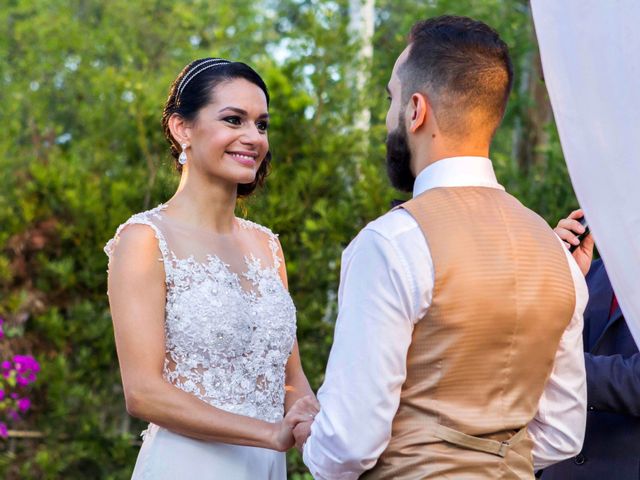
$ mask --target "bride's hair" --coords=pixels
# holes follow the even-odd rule
[[[267,87],[261,77],[249,66],[240,62],[232,62],[217,58],[205,58],[193,61],[184,68],[173,82],[170,88],[168,97],[163,110],[162,119],[162,124],[165,137],[168,142],[178,171],[182,172],[182,166],[178,161],[181,150],[179,143],[174,139],[169,128],[169,118],[174,114],[180,115],[184,120],[191,121],[195,119],[199,111],[210,103],[216,86],[226,81],[242,78],[256,85],[264,92],[268,107],[270,99]],[[270,170],[271,152],[268,151],[257,172],[254,181],[248,184],[238,184],[237,193],[239,198],[250,195],[257,187],[262,185]]]

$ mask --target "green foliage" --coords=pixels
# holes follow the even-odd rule
[[[384,89],[397,55],[403,50],[408,29],[416,19],[451,12],[475,16],[495,26],[511,46],[518,75],[530,69],[535,45],[526,2],[511,0],[377,1],[373,60],[369,65],[358,56],[359,46],[349,29],[348,1],[306,0],[211,2],[207,1],[127,0],[0,0],[0,118],[3,128],[0,145],[0,255],[0,313],[7,318],[6,332],[13,332],[0,342],[0,359],[13,353],[32,353],[42,366],[31,414],[20,428],[42,431],[44,438],[0,443],[0,477],[30,479],[129,478],[144,424],[126,415],[106,296],[106,258],[100,249],[128,216],[169,198],[177,183],[160,126],[160,113],[170,83],[185,64],[195,58],[214,55],[240,59],[255,66],[268,83],[272,94],[270,140],[274,156],[273,171],[264,190],[241,205],[249,217],[279,232],[287,259],[290,286],[298,311],[298,333],[303,364],[314,389],[320,386],[332,338],[341,251],[367,222],[385,212],[394,193],[387,185],[384,169],[386,97]],[[518,126],[532,102],[526,91],[516,89],[492,153],[499,178],[509,190],[553,223],[575,205],[554,126],[548,125],[548,144],[536,145],[546,160],[524,172],[511,153]],[[290,478],[310,478],[296,452],[289,455]],[[372,121],[369,133],[353,127],[362,109],[370,109]],[[365,92],[358,92],[352,78],[363,68],[368,79]]]

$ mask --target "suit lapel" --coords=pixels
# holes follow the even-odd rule
[[[609,328],[622,318],[622,314],[620,306],[618,306],[606,324],[602,332],[597,340],[593,346],[590,350],[595,354],[605,335]]]
[[[622,318],[622,312],[620,306],[618,305],[606,327],[605,326],[605,331],[615,322]]]

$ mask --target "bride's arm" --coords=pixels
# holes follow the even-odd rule
[[[285,406],[285,412],[288,412],[291,406],[299,399],[310,395],[315,401],[315,396],[304,373],[301,363],[297,341],[296,339],[292,353],[289,358],[286,368],[286,383]]]
[[[275,424],[223,411],[174,386],[162,377],[165,354],[164,317],[166,295],[164,269],[157,241],[151,229],[143,225],[130,225],[121,234],[110,258],[108,289],[117,350],[121,371],[127,409],[131,415],[151,422],[183,435],[202,440],[261,447],[284,451],[292,446],[291,426],[301,419],[291,419]]]
[[[289,411],[290,407],[299,399],[306,396],[312,396],[315,400],[315,396],[310,386],[302,367],[297,340],[296,340],[286,366],[285,374],[286,376],[285,413]],[[281,245],[278,240],[278,249],[277,254],[280,260],[279,273],[284,287],[288,289],[288,280],[286,270],[286,266]]]

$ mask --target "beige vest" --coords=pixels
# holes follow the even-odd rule
[[[501,190],[481,187],[457,187],[431,189],[401,206],[414,217],[424,234],[432,256],[435,274],[432,303],[426,316],[416,324],[407,359],[407,378],[402,388],[400,404],[393,422],[391,441],[374,468],[362,476],[367,479],[533,479],[532,444],[525,427],[534,417],[546,382],[551,372],[560,337],[572,318],[575,306],[575,290],[568,263],[560,243],[543,219],[523,206],[513,197]]]

